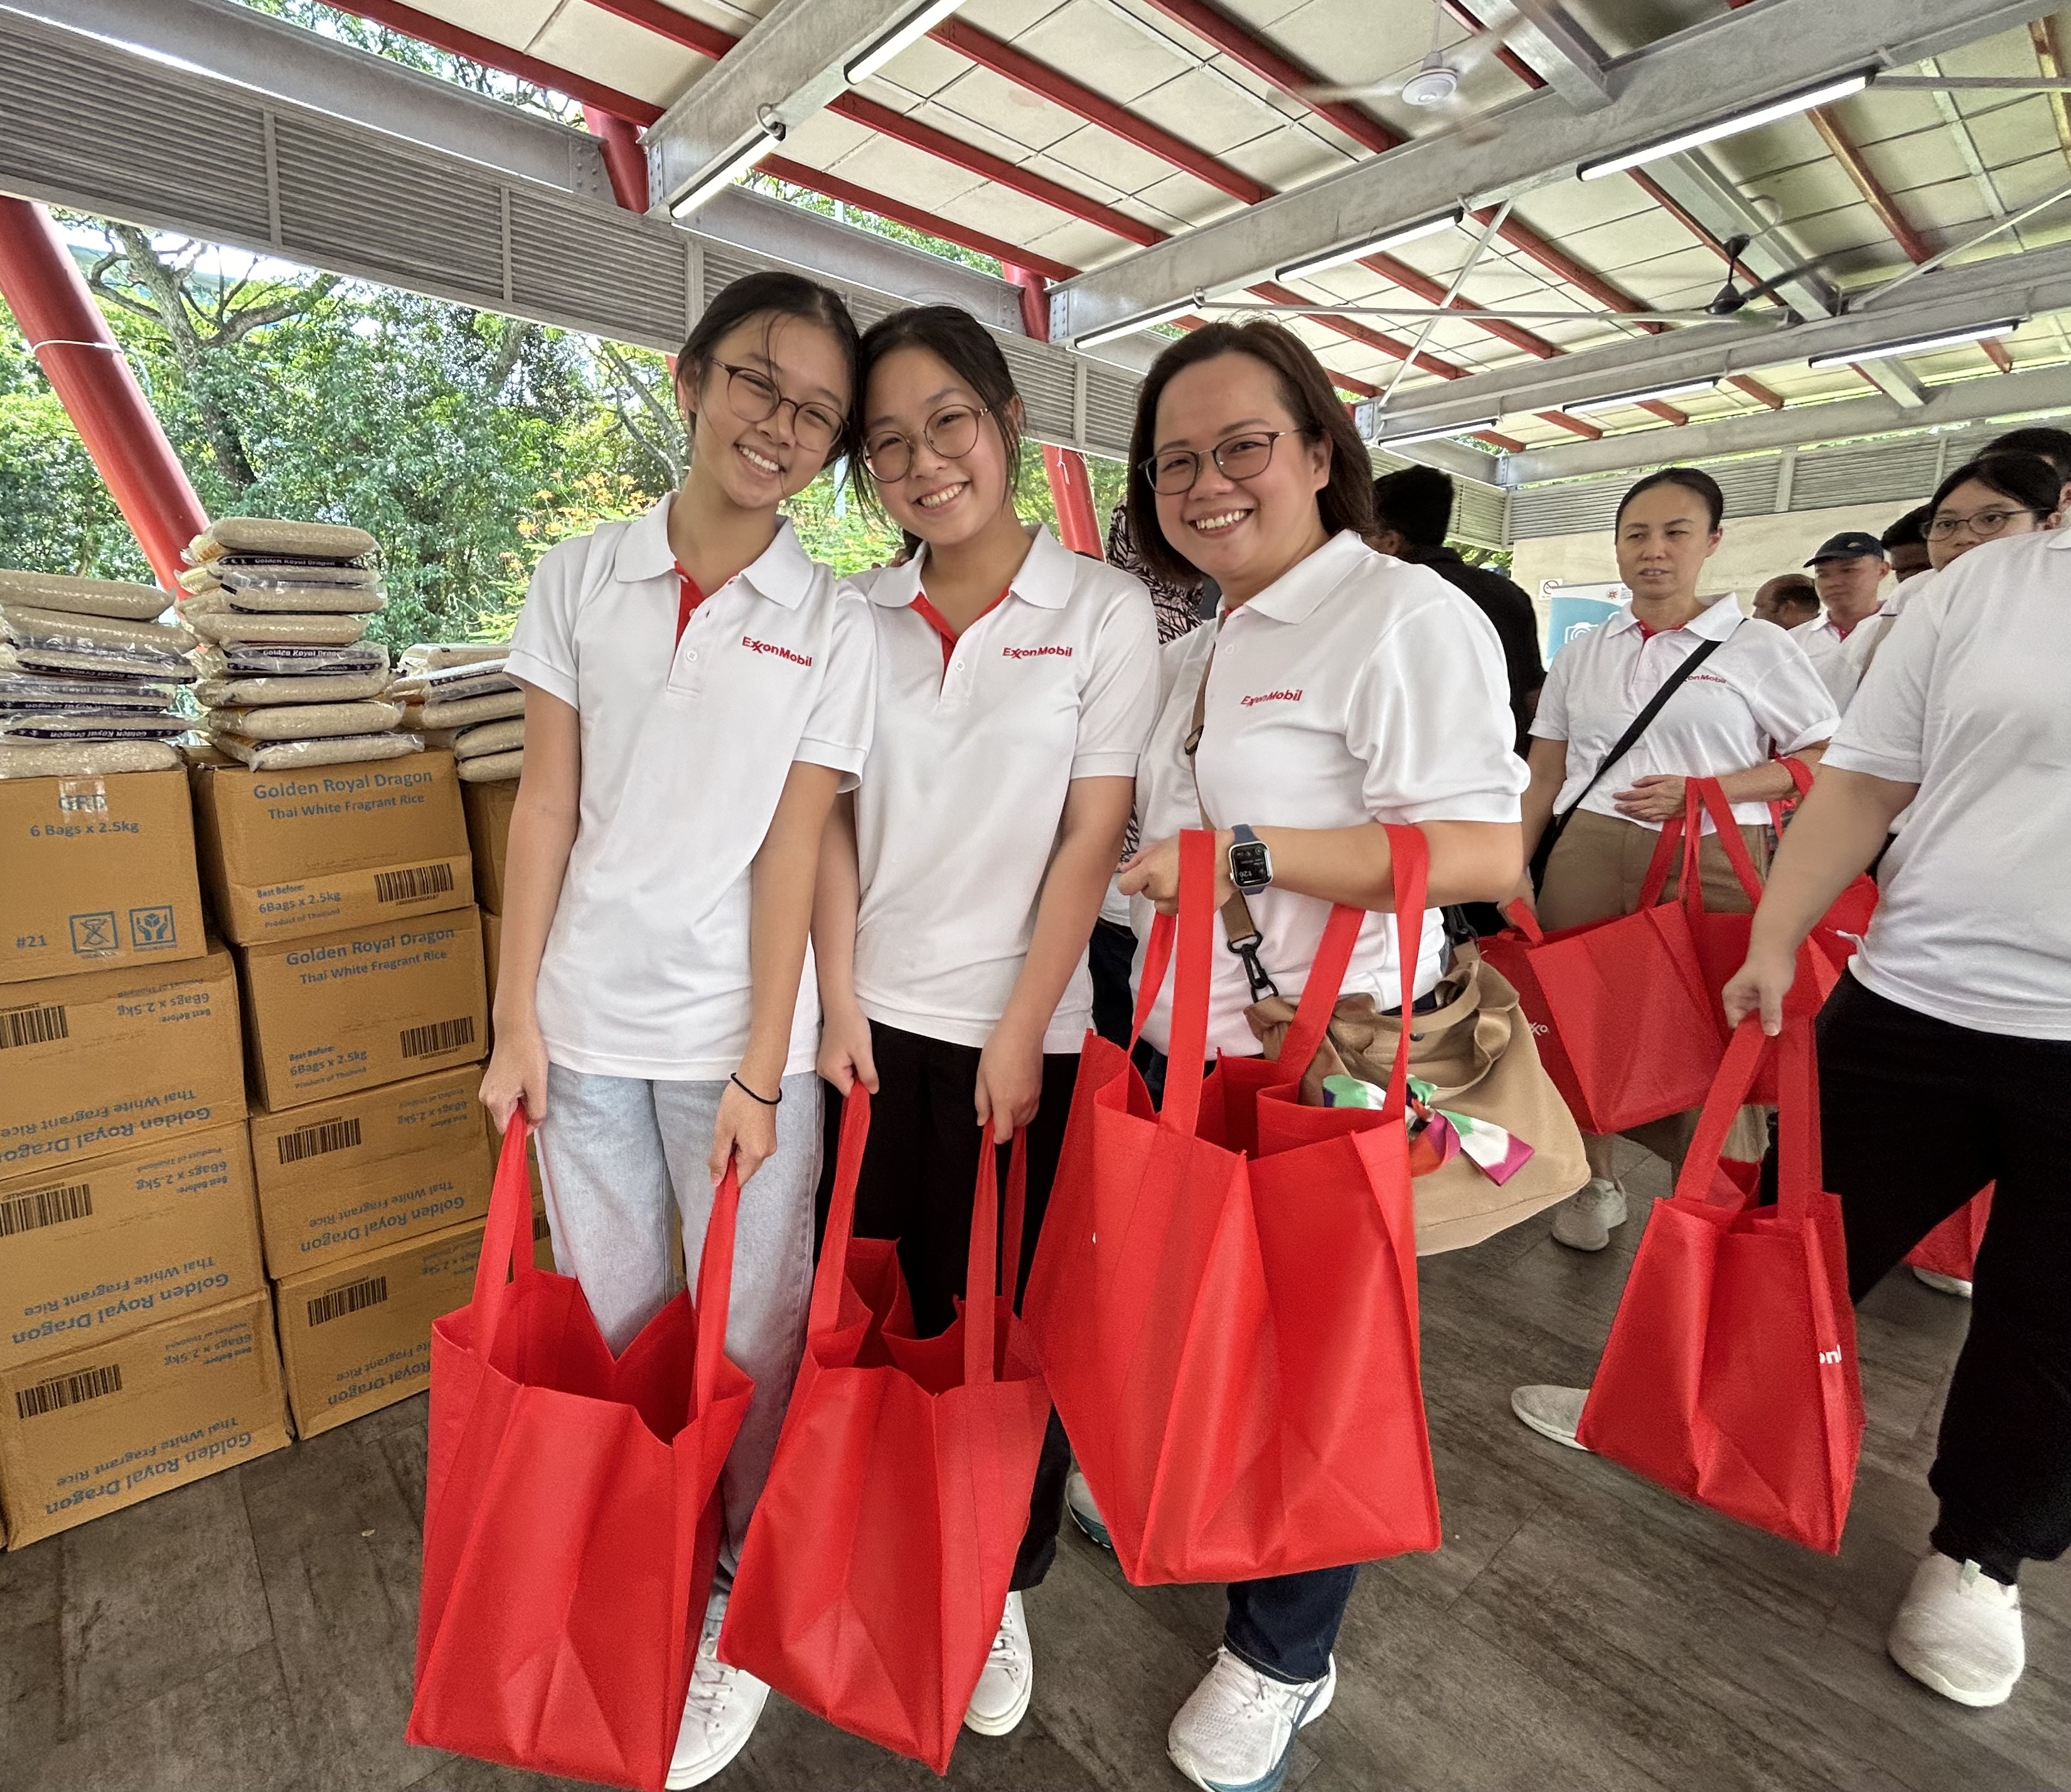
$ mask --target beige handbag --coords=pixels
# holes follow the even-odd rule
[[[1463,1153],[1413,1182],[1417,1254],[1433,1254],[1473,1245],[1569,1197],[1587,1183],[1590,1174],[1580,1131],[1538,1056],[1535,1040],[1513,986],[1469,945],[1462,946],[1435,992],[1437,1007],[1413,1015],[1409,1072],[1436,1088],[1435,1105],[1492,1122],[1533,1147],[1533,1157],[1505,1183],[1498,1184]],[[1341,997],[1319,1048],[1301,1084],[1303,1105],[1325,1106],[1322,1082],[1327,1075],[1347,1074],[1385,1088],[1390,1079],[1401,1022],[1400,1013],[1382,1013],[1369,994]],[[1277,1059],[1296,1005],[1274,992],[1252,1003],[1245,1015],[1266,1058]],[[1257,990],[1256,946],[1261,937],[1242,892],[1234,890],[1220,912],[1227,939],[1250,945],[1245,966]],[[1205,668],[1185,747],[1191,766],[1205,720]],[[1196,794],[1204,826],[1215,827],[1200,791],[1196,772]]]

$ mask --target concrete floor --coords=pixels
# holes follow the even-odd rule
[[[1966,1712],[1915,1687],[1887,1662],[1881,1638],[1933,1516],[1924,1472],[1966,1309],[1899,1274],[1864,1304],[1860,1334],[1871,1425],[1844,1554],[1821,1557],[1684,1506],[1608,1464],[1543,1443],[1509,1417],[1506,1396],[1519,1380],[1585,1379],[1606,1333],[1640,1227],[1637,1213],[1612,1250],[1589,1259],[1552,1245],[1541,1222],[1424,1266],[1425,1380],[1447,1538],[1442,1552],[1372,1566],[1363,1576],[1339,1644],[1340,1685],[1334,1710],[1303,1734],[1289,1783],[1310,1792],[1382,1787],[2071,1787],[2071,1570],[2036,1568],[2025,1582],[2030,1669],[2009,1705]],[[0,1792],[14,1788],[390,1788],[516,1792],[551,1782],[406,1745],[424,1449],[423,1398],[0,1559]],[[1058,1564],[1027,1604],[1040,1670],[1031,1714],[1010,1740],[962,1739],[947,1783],[958,1788],[1179,1788],[1163,1753],[1164,1727],[1215,1648],[1222,1616],[1216,1589],[1135,1589],[1068,1525]],[[773,1700],[750,1746],[716,1788],[930,1788],[934,1776]],[[1663,1184],[1635,1155],[1634,1183],[1656,1193]]]

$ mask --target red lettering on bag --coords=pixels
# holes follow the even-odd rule
[[[1302,700],[1305,687],[1292,689],[1280,689],[1245,696],[1241,700],[1241,707],[1250,707],[1261,703],[1276,701],[1298,702]]]
[[[812,657],[802,654],[791,649],[744,635],[741,638],[741,645],[753,652],[764,655],[772,655],[798,666],[810,667],[814,662]]]
[[[1003,657],[1017,660],[1038,657],[1072,657],[1075,650],[1072,646],[1064,645],[1047,645],[1031,648],[1007,647],[1003,649]]]

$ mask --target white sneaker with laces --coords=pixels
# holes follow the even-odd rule
[[[1926,1687],[1958,1704],[1973,1708],[1994,1707],[2006,1701],[2025,1665],[2020,1591],[1986,1576],[1975,1560],[1962,1563],[1935,1551],[1921,1561],[1887,1638],[1889,1655],[1903,1671]]]
[[[963,1720],[964,1726],[978,1735],[1004,1737],[1017,1727],[1027,1710],[1032,1694],[1033,1673],[1032,1651],[1026,1625],[1022,1593],[1015,1590],[1007,1595],[1002,1622]]]
[[[1973,1283],[1969,1281],[1916,1265],[1911,1265],[1913,1276],[1924,1285],[1939,1292],[1966,1300],[1973,1298]]]
[[[1208,1671],[1175,1716],[1168,1730],[1168,1756],[1182,1773],[1204,1792],[1277,1792],[1286,1775],[1297,1730],[1324,1715],[1334,1698],[1336,1675],[1334,1656],[1323,1679],[1295,1685],[1265,1676],[1223,1647]]]
[[[1514,1413],[1522,1422],[1540,1435],[1569,1448],[1588,1453],[1588,1446],[1580,1444],[1577,1433],[1589,1389],[1533,1384],[1514,1389],[1510,1400]]]
[[[1097,1547],[1112,1551],[1113,1548],[1111,1536],[1084,1475],[1075,1464],[1068,1474],[1065,1493],[1066,1508],[1077,1527]]]
[[[665,1784],[671,1792],[682,1792],[714,1778],[734,1760],[749,1739],[767,1700],[769,1687],[751,1674],[719,1661],[716,1647],[728,1604],[728,1593],[716,1590],[708,1600],[675,1749]]]
[[[1556,1241],[1570,1249],[1593,1253],[1607,1247],[1611,1230],[1623,1224],[1628,1217],[1627,1196],[1621,1184],[1614,1179],[1593,1177],[1585,1187],[1555,1208],[1551,1232]]]

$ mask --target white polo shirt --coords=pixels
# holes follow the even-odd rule
[[[1965,1028],[2027,1038],[2071,1040],[2071,532],[2052,531],[1982,544],[1907,596],[1827,755],[1827,765],[1920,787],[1880,867],[1880,901],[1852,970],[1867,986],[1892,1001]]]
[[[1884,597],[1877,611],[1856,625],[1843,646],[1857,687],[1877,650],[1879,644],[1908,601],[1923,588],[1924,582],[1935,577],[1933,569],[1925,569],[1909,576]]]
[[[1202,824],[1201,798],[1217,824],[1333,830],[1371,822],[1518,822],[1528,770],[1514,752],[1515,727],[1502,649],[1494,628],[1468,597],[1429,570],[1377,554],[1344,531],[1244,605],[1168,644],[1159,654],[1160,710],[1137,778],[1137,810],[1146,846]],[[1270,888],[1249,898],[1264,966],[1290,999],[1303,987],[1331,908],[1325,900]],[[1241,963],[1216,917],[1208,1051],[1256,1056],[1259,1044],[1243,1016],[1251,999]],[[1370,994],[1386,1011],[1400,1003],[1395,917],[1375,913],[1364,924],[1341,993]],[[1439,981],[1444,961],[1441,917],[1435,908],[1424,915],[1415,990],[1423,994]],[[1214,654],[1198,756],[1200,799],[1183,748],[1203,673]],[[1160,1051],[1169,1044],[1171,978],[1168,975],[1145,1031]],[[1140,939],[1148,934],[1153,909],[1138,898],[1133,917]]]
[[[1787,755],[1829,739],[1839,721],[1838,708],[1800,646],[1775,624],[1744,616],[1733,598],[1715,600],[1682,629],[1645,634],[1629,602],[1604,623],[1567,645],[1550,665],[1531,733],[1567,743],[1566,777],[1554,804],[1556,814],[1573,806],[1602,760],[1673,670],[1708,639],[1721,644],[1674,693],[1642,736],[1589,793],[1584,809],[1619,819],[1614,794],[1647,775],[1717,777],[1752,768],[1776,754]],[[1757,826],[1770,819],[1765,802],[1736,803],[1734,814],[1741,822]],[[1649,819],[1638,824],[1658,830],[1663,823]]]
[[[965,629],[953,646],[914,604],[926,584],[926,556],[864,576],[878,640],[875,735],[855,802],[862,895],[855,947],[855,994],[866,1015],[888,1026],[966,1046],[983,1046],[1002,1015],[1023,966],[1071,781],[1081,777],[1134,777],[1157,699],[1157,624],[1148,590],[1134,576],[1071,552],[1040,527],[1002,601]],[[1091,1020],[1091,981],[1083,958],[1048,1026],[1045,1052],[1077,1053]]]
[[[750,871],[794,761],[833,767],[851,785],[870,746],[876,646],[866,600],[806,556],[787,522],[758,560],[697,605],[674,646],[681,585],[667,535],[670,496],[640,516],[556,546],[539,564],[512,642],[508,675],[572,705],[579,713],[582,754],[580,824],[539,972],[537,1014],[551,1060],[580,1072],[659,1080],[723,1081],[736,1068],[749,1033]],[[813,1068],[820,1015],[810,949],[793,1025],[786,1075]]]
[[[1847,654],[1847,643],[1874,619],[1875,612],[1844,636],[1827,613],[1786,631],[1803,651],[1831,698],[1837,711],[1845,711],[1854,692],[1860,672]]]

